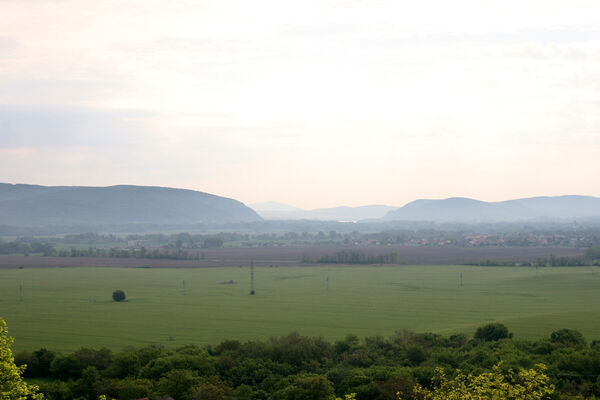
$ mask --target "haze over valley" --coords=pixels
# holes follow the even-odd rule
[[[600,2],[596,0],[411,1],[375,0],[177,0],[0,0],[0,400],[437,400],[460,399],[597,400],[600,396]]]
[[[537,197],[511,200],[499,202],[487,202],[465,198],[452,198],[436,200],[420,199],[411,202],[401,207],[396,207],[381,205],[372,205],[357,207],[339,206],[341,207],[304,210],[274,202],[252,204],[248,205],[265,219],[305,219],[343,221],[375,220],[380,219],[391,221],[423,221],[477,223],[486,222],[547,221],[562,221],[580,218],[589,218],[600,217],[600,198],[589,196],[570,196]]]
[[[600,198],[588,196],[572,196],[538,197],[497,202],[486,202],[464,198],[451,198],[439,200],[416,200],[401,207],[374,205],[355,207],[343,206],[310,210],[303,210],[280,203],[272,202],[253,204],[248,207],[239,201],[201,192],[184,189],[122,185],[103,187],[92,187],[64,186],[50,187],[22,184],[13,185],[0,183],[0,219],[2,225],[25,226],[72,225],[101,226],[120,224],[145,224],[164,225],[250,223],[265,220],[304,220],[350,222],[383,222],[387,221],[480,223],[491,222],[571,222],[577,219],[600,219]]]

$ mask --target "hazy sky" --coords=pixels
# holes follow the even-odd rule
[[[304,0],[300,1],[222,0],[170,1],[0,0],[0,182],[75,185],[141,184],[190,188],[235,198],[246,203],[274,200],[305,208],[382,203],[399,206],[414,199],[459,196],[496,200],[537,195],[582,194],[600,196],[600,4],[599,0],[391,1]]]

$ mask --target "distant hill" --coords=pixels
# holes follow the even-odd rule
[[[60,225],[96,225],[140,223],[159,224],[223,223],[236,222],[251,222],[263,220],[256,212],[235,200],[197,191],[159,187],[121,185],[105,187],[59,186],[54,187],[18,184],[0,184],[0,225],[31,226]]]
[[[295,207],[285,204],[277,202],[264,202],[262,203],[257,203],[249,204],[248,206],[258,212],[264,211],[271,212],[285,212],[304,211],[299,208]]]
[[[536,197],[519,199],[497,202],[487,202],[459,197],[440,200],[417,200],[409,203],[399,209],[388,212],[383,220],[424,221],[447,222],[510,222],[528,220],[559,220],[600,216],[600,198],[588,196],[572,196]]]
[[[266,219],[277,220],[298,220],[302,219],[309,220],[336,221],[355,221],[371,219],[379,219],[386,215],[389,211],[396,209],[396,207],[381,205],[371,205],[355,207],[342,206],[333,208],[321,208],[310,210],[304,210],[280,203],[272,202],[268,202],[249,205],[262,217]]]

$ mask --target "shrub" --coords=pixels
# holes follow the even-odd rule
[[[117,302],[120,302],[125,300],[126,298],[124,291],[120,290],[115,290],[112,295],[113,300]]]
[[[513,333],[509,333],[508,329],[505,325],[498,323],[491,323],[478,328],[474,336],[476,339],[480,339],[486,341],[495,341],[506,338],[511,338]]]
[[[568,346],[569,345],[585,345],[585,340],[583,336],[579,331],[570,329],[560,329],[562,330],[555,331],[551,333],[550,340],[551,342]]]

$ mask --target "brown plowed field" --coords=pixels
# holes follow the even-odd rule
[[[503,261],[513,260],[520,262],[533,261],[539,257],[583,256],[584,250],[571,248],[535,247],[498,247],[476,248],[441,247],[385,246],[371,246],[365,247],[324,245],[322,246],[303,246],[205,249],[201,251],[205,257],[200,260],[176,260],[124,258],[126,259],[109,258],[12,256],[0,256],[0,268],[41,267],[152,267],[160,268],[177,267],[191,268],[248,265],[252,259],[257,266],[297,266],[308,265],[301,262],[303,255],[315,260],[326,254],[333,254],[339,251],[358,251],[368,255],[383,255],[394,251],[398,253],[398,262],[402,264],[454,264],[477,263],[484,260]]]

